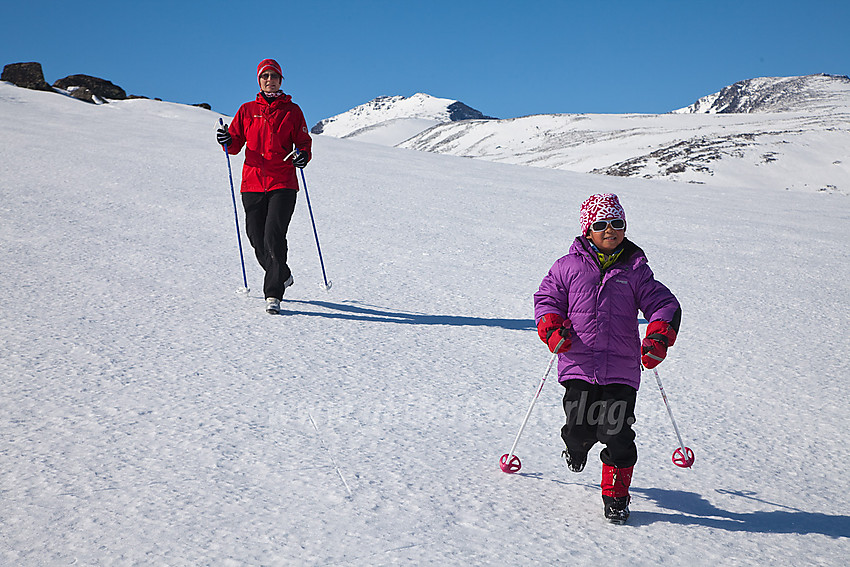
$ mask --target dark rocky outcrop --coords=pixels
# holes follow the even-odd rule
[[[84,74],[71,75],[54,82],[52,86],[45,80],[41,64],[37,62],[21,62],[4,65],[0,80],[8,82],[18,87],[51,92],[64,91],[71,97],[86,102],[95,104],[106,103],[108,98],[112,100],[145,99],[152,100],[148,97],[139,95],[128,95],[124,89],[107,80]],[[210,103],[203,102],[190,105],[208,110],[212,110]],[[163,101],[159,98],[152,98],[156,101]]]
[[[87,75],[79,74],[73,75],[60,79],[53,84],[54,87],[67,90],[71,87],[84,87],[96,96],[102,99],[123,100],[127,98],[126,92],[120,87],[107,80]]]
[[[459,101],[457,101],[448,106],[449,116],[451,121],[457,121],[475,119],[482,120],[491,120],[495,118],[487,116],[475,109]]]
[[[53,92],[52,87],[45,81],[41,64],[37,62],[10,63],[4,66],[0,80],[6,81],[23,88]]]
[[[70,96],[76,99],[95,104],[94,95],[90,90],[85,87],[77,87],[70,91]]]

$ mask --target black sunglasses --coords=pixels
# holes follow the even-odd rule
[[[615,230],[623,230],[625,227],[625,221],[622,219],[613,219],[611,220],[602,220],[592,223],[590,228],[594,232],[602,232],[606,230],[609,224]]]

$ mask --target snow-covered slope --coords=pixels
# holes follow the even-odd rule
[[[850,143],[850,82],[844,77],[814,76],[784,80],[768,79],[750,81],[734,101],[734,108],[761,110],[754,114],[577,115],[539,115],[496,121],[480,121],[440,124],[404,142],[400,147],[500,162],[631,177],[658,178],[700,183],[709,182],[726,186],[772,187],[780,190],[839,191],[850,195],[850,160],[846,157]],[[732,104],[733,98],[716,96],[694,106],[693,110],[705,111],[723,99]]]
[[[765,77],[742,81],[729,86],[716,93],[701,98],[691,106],[674,111],[674,113],[707,113],[711,114],[732,113],[796,112],[801,111],[846,111],[850,101],[850,77],[824,74],[789,77]]]
[[[289,236],[296,285],[287,292],[283,316],[266,316],[260,294],[236,295],[241,279],[225,157],[213,139],[218,115],[196,108],[145,100],[117,101],[101,107],[0,83],[0,314],[0,564],[7,565],[603,565],[843,565],[850,552],[846,431],[850,428],[845,379],[850,372],[850,242],[840,234],[850,218],[847,195],[625,179],[470,160],[316,136],[313,160],[305,171],[332,290],[325,294],[305,200],[301,195]],[[578,205],[588,194],[618,192],[629,216],[629,236],[645,249],[656,274],[685,306],[681,334],[659,371],[682,433],[697,455],[693,470],[680,470],[669,462],[676,440],[652,375],[645,375],[638,399],[638,446],[630,526],[614,527],[602,522],[597,446],[583,474],[568,473],[560,459],[561,389],[550,376],[517,449],[524,466],[518,476],[501,473],[497,460],[510,446],[550,356],[533,327],[531,298],[540,280],[576,234]],[[246,249],[249,286],[260,287],[260,271]],[[813,140],[811,152],[828,150],[826,138]],[[234,182],[239,183],[241,156],[234,158]]]
[[[383,96],[338,115],[322,120],[311,129],[314,134],[321,134],[341,138],[347,138],[393,146],[439,123],[475,119],[488,119],[489,117],[459,101],[434,97],[421,92],[408,97],[400,96]]]

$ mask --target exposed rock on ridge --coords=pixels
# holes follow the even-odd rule
[[[37,62],[20,62],[5,65],[0,79],[11,83],[19,87],[36,90],[48,91],[53,92],[52,87],[45,81],[41,64]]]
[[[53,85],[54,87],[65,90],[70,90],[71,87],[83,87],[87,89],[94,95],[102,99],[123,100],[127,98],[126,92],[120,87],[107,80],[82,74],[68,76],[62,79],[57,80]]]
[[[99,104],[107,102],[107,100],[146,99],[149,97],[135,95],[128,95],[124,89],[107,80],[83,74],[71,75],[56,81],[52,86],[45,80],[41,64],[37,62],[20,62],[5,65],[0,79],[22,88],[60,93],[85,102]],[[191,105],[210,110],[211,106],[204,102]],[[161,101],[160,97],[152,100]]]
[[[845,85],[850,88],[850,78],[843,76],[823,74],[795,77],[767,77],[745,80],[726,87],[718,92],[699,99],[691,106],[674,111],[674,113],[695,113],[724,114],[793,111],[802,107],[824,106],[836,102],[836,86]]]

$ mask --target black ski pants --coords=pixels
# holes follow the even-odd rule
[[[295,208],[297,191],[289,189],[280,189],[267,192],[241,192],[244,209],[247,235],[259,263],[265,272],[263,289],[265,297],[271,297],[282,299],[284,292],[284,283],[292,274],[287,262],[288,249],[287,240],[287,232]]]
[[[607,446],[599,454],[603,463],[618,468],[633,467],[637,460],[637,449],[635,443],[635,433],[631,427],[635,420],[634,413],[637,392],[633,387],[623,384],[597,385],[578,379],[572,379],[561,383],[566,389],[563,400],[566,422],[561,431],[561,436],[568,448],[571,455],[587,454],[596,442],[600,442]]]

